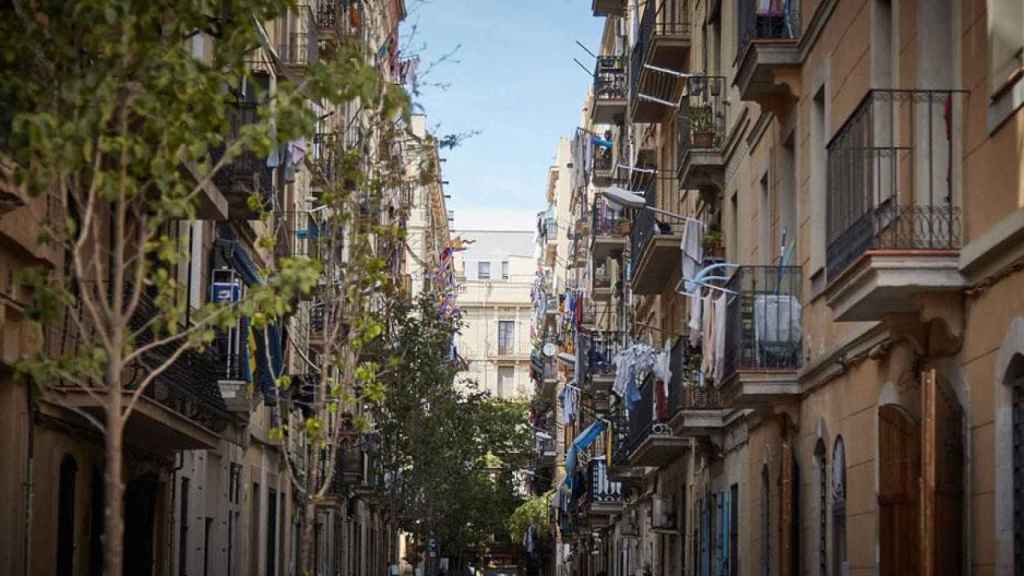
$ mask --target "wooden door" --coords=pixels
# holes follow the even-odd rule
[[[920,426],[902,408],[892,405],[879,407],[879,536],[881,576],[915,576],[919,574],[919,504],[918,500],[920,472]]]
[[[925,576],[959,574],[962,567],[963,444],[962,427],[963,413],[958,400],[948,383],[940,380],[933,369],[922,373],[922,410],[924,417],[922,440],[922,544],[921,573]]]
[[[794,514],[793,483],[793,467],[792,463],[794,458],[791,444],[783,441],[781,455],[780,478],[780,509],[779,536],[780,548],[779,555],[781,576],[795,576],[794,567],[792,560],[795,543],[793,537]]]

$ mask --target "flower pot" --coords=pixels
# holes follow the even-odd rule
[[[710,131],[705,131],[703,132],[694,132],[692,137],[693,148],[710,148],[714,146],[714,133]]]

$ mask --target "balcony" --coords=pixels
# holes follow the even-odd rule
[[[607,261],[594,269],[592,277],[592,282],[590,294],[592,300],[596,303],[608,303],[611,299],[613,287],[613,282],[612,275],[609,270],[609,264]]]
[[[648,207],[637,210],[631,233],[631,248],[632,290],[634,294],[648,295],[661,293],[671,277],[681,265],[680,246],[685,223],[684,219],[663,214],[657,214]]]
[[[280,214],[280,225],[278,237],[278,255],[286,257],[302,257],[320,260],[325,260],[330,256],[332,249],[340,255],[342,236],[331,231],[332,227],[322,212],[298,211],[288,211]]]
[[[621,253],[625,246],[625,238],[629,235],[630,223],[626,217],[623,209],[616,207],[602,198],[597,198],[594,203],[592,211],[591,238],[591,254],[594,261],[601,261]]]
[[[610,517],[621,512],[623,503],[623,492],[621,483],[610,479],[608,475],[606,463],[604,458],[598,457],[588,463],[583,490],[583,494],[579,507],[585,514],[589,515],[591,528],[606,527],[609,523]]]
[[[315,0],[315,9],[314,16],[316,24],[318,42],[325,46],[331,46],[337,44],[338,40],[352,35],[354,30],[358,29],[361,18],[359,6],[349,0]]]
[[[641,386],[640,392],[641,398],[633,408],[629,415],[629,444],[631,448],[629,459],[631,465],[641,467],[661,467],[667,465],[680,456],[689,443],[687,439],[675,435],[669,424],[671,415],[668,403],[668,397],[658,398],[656,391],[657,386],[653,376],[649,376]]]
[[[668,391],[668,402],[669,424],[676,435],[683,438],[705,437],[723,427],[725,418],[729,411],[722,404],[718,389],[707,384],[702,380],[698,365],[701,357],[699,351],[690,349],[686,337],[677,340],[670,353],[670,362],[671,378]]]
[[[683,82],[677,76],[656,70],[658,68],[680,72],[689,60],[690,38],[691,30],[687,0],[649,0],[646,4],[639,26],[637,38],[630,57],[630,102],[633,123],[651,123],[660,121],[678,101],[683,89]]]
[[[953,298],[948,304],[959,305],[955,294],[966,284],[957,267],[961,241],[960,207],[956,206],[962,170],[957,158],[963,146],[961,123],[964,92],[929,90],[871,90],[828,145],[828,205],[826,265],[828,302],[837,321],[876,321],[893,314],[918,313],[928,300]]]
[[[297,79],[301,78],[304,74],[307,66],[317,61],[317,44],[315,36],[304,32],[294,32],[288,35],[287,40],[277,46],[277,53],[286,76]]]
[[[679,155],[677,164],[679,181],[683,189],[701,189],[710,188],[721,190],[724,186],[724,146],[726,137],[728,104],[726,97],[726,78],[722,76],[699,76],[688,79],[688,88],[677,117],[677,148]]]
[[[602,187],[610,185],[615,179],[617,168],[617,159],[616,154],[619,149],[613,144],[611,147],[601,146],[594,144],[593,151],[591,177],[592,182],[595,186]],[[606,134],[611,135],[610,131]]]
[[[750,408],[799,397],[800,389],[797,375],[802,365],[802,315],[801,288],[803,279],[800,267],[770,266],[743,266],[736,271],[725,287],[731,291],[726,309],[725,345],[722,376],[718,379],[725,404],[733,408]]]
[[[256,219],[259,213],[249,206],[249,197],[255,195],[264,206],[269,206],[275,193],[274,182],[274,168],[267,167],[267,159],[250,150],[243,150],[214,175],[213,182],[228,202],[228,218],[233,219]],[[238,102],[230,110],[228,114],[230,129],[227,139],[228,145],[236,140],[243,126],[259,122],[257,103]],[[214,166],[224,157],[226,147],[222,145],[211,150],[211,160]]]
[[[622,124],[626,110],[627,92],[625,61],[624,56],[598,56],[594,73],[593,88],[592,120],[597,125]]]
[[[626,4],[625,0],[592,0],[592,9],[594,17],[621,16],[625,15],[626,9]]]
[[[180,353],[164,371],[149,384],[136,404],[125,426],[125,442],[129,447],[151,453],[170,454],[178,450],[216,449],[236,418],[228,409],[217,383],[225,376],[220,359],[214,350],[191,349]],[[46,357],[54,361],[78,358],[92,347],[95,333],[89,316],[79,304],[73,304],[64,310],[64,322],[54,322],[46,327]],[[105,417],[107,391],[102,388],[86,388],[78,383],[60,382],[54,386],[55,403],[86,412],[102,421]],[[152,348],[125,371],[124,402],[128,401],[141,381],[149,373],[148,366],[160,366],[172,359],[178,349],[173,345]],[[129,328],[137,334],[135,345],[141,347],[167,335],[163,332],[154,335],[152,319],[159,315],[154,293],[143,291],[138,307],[129,322]],[[82,288],[92,290],[95,299],[97,287]],[[93,384],[88,380],[81,384]]]
[[[611,412],[608,417],[612,427],[612,461],[608,464],[607,472],[610,479],[626,483],[635,482],[643,478],[644,472],[643,468],[633,465],[630,460],[632,447],[630,441],[630,422],[623,407],[617,405]]]
[[[737,52],[739,64],[735,81],[743,100],[750,100],[765,103],[776,97],[799,93],[799,65],[800,61],[799,42],[801,33],[800,22],[800,0],[770,0],[766,2],[742,1],[738,3],[738,43]],[[796,84],[790,88],[787,84]]]
[[[311,150],[307,161],[311,174],[311,187],[314,192],[322,191],[330,187],[336,180],[341,171],[340,161],[343,151],[343,143],[341,137],[335,132],[323,132],[314,134]]]
[[[594,391],[599,395],[607,397],[614,381],[616,368],[614,362],[615,358],[624,348],[625,335],[622,331],[612,330],[595,331],[590,334],[590,346],[587,358],[587,373]]]

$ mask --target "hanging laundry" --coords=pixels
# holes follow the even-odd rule
[[[671,379],[670,361],[671,359],[669,342],[666,342],[664,350],[657,354],[652,370],[655,377],[655,413],[658,420],[663,422],[669,420],[668,393],[669,395],[668,386]]]
[[[289,161],[296,166],[300,166],[303,164],[307,151],[307,142],[303,139],[299,139],[288,143],[288,147]]]
[[[714,332],[715,341],[714,350],[714,365],[713,372],[715,381],[719,383],[724,376],[725,347],[726,325],[726,308],[729,294],[723,294],[714,302],[714,319],[715,323]]]
[[[701,372],[710,377],[714,364],[713,360],[715,339],[713,334],[714,322],[714,307],[712,303],[712,299],[710,295],[706,295],[701,299],[702,345],[702,353]]]

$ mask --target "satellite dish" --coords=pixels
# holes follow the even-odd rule
[[[553,343],[549,342],[544,344],[542,351],[545,356],[550,357],[554,357],[557,351],[556,347]]]

